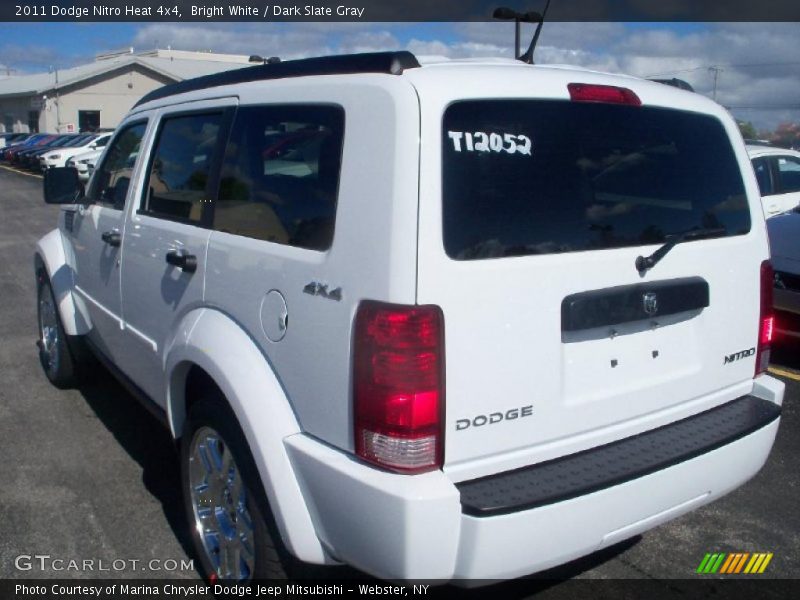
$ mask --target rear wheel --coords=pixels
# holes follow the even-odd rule
[[[212,393],[192,404],[187,420],[186,429],[181,441],[181,466],[184,501],[193,541],[204,575],[210,580],[243,580],[267,578],[286,578],[293,574],[293,567],[297,562],[284,548],[275,524],[253,459],[235,416],[220,394]]]
[[[39,277],[38,290],[38,320],[39,338],[37,344],[39,348],[39,358],[45,373],[50,382],[57,387],[66,388],[74,386],[78,380],[75,360],[70,348],[68,338],[64,331],[52,288],[49,279],[43,275]]]

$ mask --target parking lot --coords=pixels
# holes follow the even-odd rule
[[[41,178],[0,168],[0,420],[0,446],[4,453],[0,474],[0,578],[79,577],[109,576],[197,578],[195,571],[180,565],[191,558],[178,483],[178,465],[168,433],[105,372],[98,372],[96,380],[77,390],[61,391],[51,387],[41,371],[36,352],[36,309],[32,259],[36,240],[55,226],[59,208],[44,205],[41,199]],[[679,590],[700,576],[694,572],[707,552],[770,552],[774,555],[762,578],[794,579],[800,571],[800,442],[800,348],[795,342],[774,349],[774,371],[787,385],[782,424],[770,460],[756,478],[727,497],[611,550],[547,573],[556,578],[676,580],[672,586]],[[19,556],[43,555],[66,560],[94,560],[94,570],[58,570],[51,561],[28,563]],[[514,588],[524,596],[540,590],[541,583],[534,579]],[[568,597],[558,584],[548,586],[542,597]],[[102,573],[96,570],[100,562],[121,567]]]

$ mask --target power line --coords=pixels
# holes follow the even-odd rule
[[[696,71],[713,69],[722,67],[731,68],[746,68],[750,67],[755,68],[759,68],[775,66],[783,66],[800,65],[800,61],[789,61],[787,62],[759,63],[734,64],[732,63],[720,63],[713,65],[707,65],[652,74],[646,75],[643,77],[656,77],[668,75],[692,72]]]

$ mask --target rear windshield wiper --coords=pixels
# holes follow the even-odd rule
[[[640,274],[644,274],[647,270],[651,269],[677,244],[685,241],[706,238],[724,236],[728,231],[723,228],[694,228],[684,232],[673,234],[666,236],[667,242],[648,257],[640,256],[636,257],[635,266]]]

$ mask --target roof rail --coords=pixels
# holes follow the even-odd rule
[[[135,107],[151,101],[187,92],[239,83],[306,76],[367,73],[381,73],[399,75],[406,69],[421,67],[414,55],[407,51],[365,53],[311,58],[272,63],[232,70],[190,79],[161,87],[147,94],[136,103]]]

